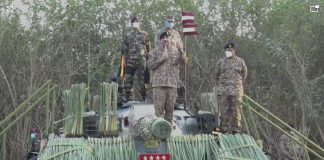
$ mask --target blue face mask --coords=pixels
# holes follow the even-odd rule
[[[165,23],[165,27],[168,29],[172,29],[174,26],[174,22],[170,21],[166,21]]]

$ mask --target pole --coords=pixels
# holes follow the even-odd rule
[[[184,106],[186,110],[187,108],[187,83],[186,72],[187,70],[186,63],[184,63],[184,79],[185,83],[184,81],[185,89],[185,105]],[[187,45],[186,46],[187,39],[185,35],[184,40],[184,50],[186,53],[186,49]]]
[[[90,29],[89,27],[88,38],[88,85],[87,83],[89,91],[88,91],[87,95],[88,93],[88,102],[89,109],[91,109],[90,106],[91,108],[92,104],[89,104],[91,102],[90,87],[90,82],[91,74],[90,76],[91,68],[91,51],[90,46],[91,48],[90,35]]]

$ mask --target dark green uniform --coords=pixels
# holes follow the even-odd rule
[[[142,97],[142,99],[146,99],[146,91],[144,79],[144,75],[146,67],[146,61],[147,55],[151,48],[149,39],[147,33],[143,31],[139,30],[134,30],[134,31],[127,33],[124,38],[121,50],[121,52],[125,58],[126,63],[125,64],[124,87],[123,101],[126,102],[133,99],[132,98],[133,92],[132,93],[133,87],[134,75],[136,74],[138,78],[139,87],[140,89],[140,93]]]

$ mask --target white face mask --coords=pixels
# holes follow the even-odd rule
[[[133,24],[132,22],[132,27],[135,28],[139,28],[139,23],[138,22],[134,22]]]
[[[226,58],[227,56],[228,58],[233,56],[233,53],[230,51],[225,51]]]
[[[32,134],[30,135],[32,140],[36,139],[37,137],[38,136],[34,133],[30,133]]]

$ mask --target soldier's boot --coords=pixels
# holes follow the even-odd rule
[[[133,100],[132,92],[126,92],[125,97],[125,101],[126,103],[130,101],[134,101]]]
[[[232,129],[233,134],[240,133],[242,132],[242,129],[240,120],[236,119],[236,117],[233,117],[231,127],[231,131]]]

